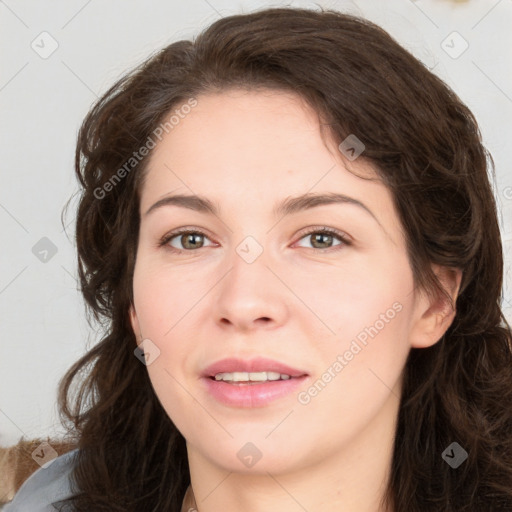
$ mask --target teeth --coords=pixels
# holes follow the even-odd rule
[[[277,372],[235,372],[229,373],[225,372],[223,373],[219,373],[215,375],[215,380],[232,381],[236,382],[259,381],[259,382],[280,380],[287,380],[291,378],[291,376],[286,374],[281,374]]]

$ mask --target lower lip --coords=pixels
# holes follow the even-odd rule
[[[219,381],[209,378],[203,378],[208,392],[218,401],[226,405],[245,408],[262,407],[297,390],[309,376],[305,375],[300,377],[296,377],[285,380],[270,381],[251,384],[232,384],[219,380]]]

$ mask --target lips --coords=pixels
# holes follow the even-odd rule
[[[235,408],[258,408],[271,406],[275,402],[279,403],[283,400],[291,400],[300,387],[308,383],[311,378],[307,372],[290,366],[275,360],[260,357],[248,360],[236,358],[229,358],[217,361],[206,368],[201,374],[200,385],[206,394],[224,406]],[[257,382],[233,382],[214,379],[216,374],[223,373],[234,373],[237,372],[251,373],[268,372],[275,372],[281,374],[289,375],[291,378],[283,380],[269,380]]]
[[[308,375],[307,371],[291,367],[278,361],[260,357],[248,360],[236,358],[228,358],[217,361],[210,365],[202,371],[201,376],[204,377],[214,378],[216,374],[221,373],[246,372],[261,372],[266,371],[289,375],[292,377],[299,377]]]

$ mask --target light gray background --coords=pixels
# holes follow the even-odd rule
[[[365,16],[390,32],[397,40],[450,85],[475,114],[479,122],[485,144],[495,158],[497,177],[495,191],[501,213],[507,263],[504,305],[508,318],[512,323],[512,282],[511,275],[512,231],[512,129],[512,0],[371,0],[316,2],[267,2],[215,0],[162,0],[147,2],[132,0],[55,0],[51,2],[0,0],[0,62],[1,154],[0,222],[2,235],[0,277],[1,344],[0,375],[0,445],[15,444],[21,436],[30,437],[60,434],[56,410],[56,386],[64,371],[93,343],[100,339],[100,331],[89,329],[77,288],[73,221],[76,201],[72,202],[64,222],[69,226],[64,232],[60,218],[63,206],[77,189],[73,167],[76,134],[81,121],[94,101],[125,72],[157,50],[173,41],[190,38],[219,17],[269,6],[288,5],[314,8],[315,4]],[[45,236],[56,246],[56,254],[34,254],[33,247]],[[456,58],[463,48],[463,38],[470,47]],[[53,44],[59,47],[48,56]]]

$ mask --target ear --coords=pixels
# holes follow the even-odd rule
[[[138,318],[133,304],[131,304],[129,310],[130,321],[132,328],[133,331],[137,340],[141,339],[141,333]]]
[[[444,295],[439,295],[434,298],[429,298],[426,293],[422,291],[416,301],[414,315],[412,320],[409,338],[412,348],[426,348],[431,346],[439,341],[451,325],[456,314],[456,308],[452,309],[450,304]],[[455,306],[459,290],[462,277],[462,270],[434,265],[433,270],[438,277],[442,285],[451,297]]]

